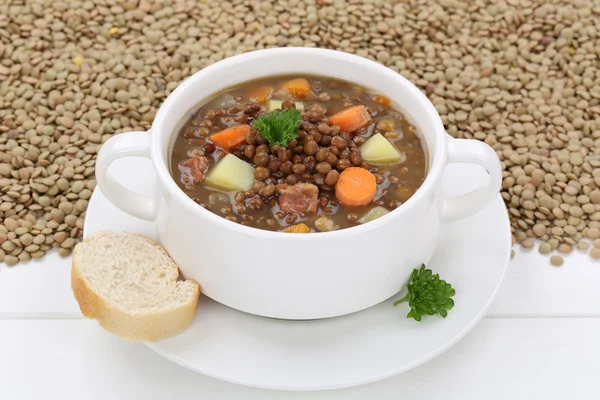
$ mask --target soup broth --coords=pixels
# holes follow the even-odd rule
[[[387,97],[351,83],[334,78],[314,76],[277,76],[252,81],[225,90],[200,107],[183,126],[175,140],[171,156],[171,173],[180,188],[200,206],[231,221],[259,229],[300,233],[338,230],[367,223],[388,213],[407,201],[423,183],[427,170],[426,151],[415,127],[392,105]]]

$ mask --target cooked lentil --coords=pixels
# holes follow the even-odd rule
[[[388,104],[381,104],[382,95],[341,80],[322,77],[302,77],[310,83],[311,92],[296,99],[281,90],[274,92],[269,100],[257,102],[251,97],[257,87],[278,88],[296,76],[280,76],[261,79],[226,90],[199,108],[181,129],[173,147],[171,159],[171,171],[177,183],[186,194],[207,210],[244,225],[270,230],[282,230],[290,224],[304,223],[314,232],[330,231],[358,225],[358,218],[349,218],[349,214],[365,215],[373,206],[382,206],[391,211],[409,199],[424,181],[427,167],[424,148],[417,134],[417,130],[403,115]],[[254,126],[239,145],[227,149],[211,142],[213,135],[233,126],[249,123],[273,111],[270,107],[272,101],[280,101],[283,109],[295,107],[301,101],[303,109],[297,137],[285,146],[269,145]],[[244,192],[219,190],[206,183],[203,178],[212,171],[190,170],[190,165],[200,158],[206,159],[205,165],[215,166],[229,152],[252,165],[256,181],[251,189]],[[352,166],[359,166],[373,172],[378,187],[376,196],[367,206],[347,207],[341,205],[333,190],[342,171]],[[394,129],[399,133],[388,141],[404,156],[400,162],[373,164],[363,161],[358,144],[375,135]],[[300,185],[315,184],[318,189],[317,208],[312,212],[283,209],[279,184]],[[340,111],[356,105],[365,105],[373,121],[353,132],[343,132],[339,126],[331,123],[330,117]],[[203,150],[208,145],[215,146],[215,151],[208,154]],[[200,134],[201,127],[209,127],[209,134]],[[215,193],[222,195],[215,201]]]

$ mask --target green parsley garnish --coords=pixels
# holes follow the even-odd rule
[[[447,315],[447,311],[453,308],[454,302],[452,298],[455,294],[455,291],[450,284],[440,278],[438,273],[434,275],[424,264],[418,269],[414,269],[411,277],[411,281],[407,286],[408,292],[406,296],[398,301],[394,302],[394,306],[407,301],[411,309],[406,318],[413,318],[417,321],[421,321],[422,315],[431,315],[438,314],[445,318]]]
[[[282,111],[274,111],[255,120],[252,123],[258,130],[261,136],[268,141],[270,145],[276,145],[287,146],[288,142],[298,137],[298,127],[301,121],[301,113],[294,108],[290,108]]]

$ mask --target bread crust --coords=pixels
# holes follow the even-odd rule
[[[82,275],[79,267],[76,262],[78,258],[78,253],[81,249],[78,244],[74,249],[71,273],[71,285],[74,296],[78,303],[81,311],[85,317],[97,320],[104,329],[127,340],[134,341],[144,341],[153,342],[173,336],[185,330],[192,322],[196,312],[200,289],[197,282],[186,279],[185,284],[193,286],[193,296],[184,304],[170,308],[166,308],[156,311],[136,313],[128,312],[96,292],[90,284]],[[146,237],[138,235],[150,242],[166,254],[165,250],[159,245]]]

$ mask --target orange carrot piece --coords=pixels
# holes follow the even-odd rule
[[[249,98],[251,101],[255,101],[260,103],[264,103],[269,99],[273,92],[273,88],[268,86],[261,86],[253,89],[249,92]]]
[[[341,131],[349,133],[358,129],[371,123],[371,118],[365,106],[363,105],[359,105],[357,106],[349,107],[337,113],[330,117],[330,125],[338,125]]]
[[[232,148],[244,142],[247,133],[251,132],[251,126],[243,124],[230,127],[210,137],[214,144],[226,149]]]
[[[374,101],[386,107],[389,107],[391,102],[389,98],[385,96],[377,94],[376,94],[372,96],[372,97]]]
[[[282,87],[285,90],[290,94],[295,97],[301,97],[306,95],[311,91],[311,87],[309,82],[305,79],[301,78],[296,78],[298,79],[293,79],[285,83]]]
[[[310,233],[310,229],[307,225],[303,223],[299,223],[299,224],[289,226],[284,229],[283,232],[292,233]]]
[[[377,192],[376,178],[372,173],[365,169],[360,167],[351,167],[346,169],[341,173],[335,186],[335,191],[337,199],[343,204],[347,206],[363,206],[369,204],[373,199]]]

